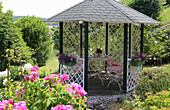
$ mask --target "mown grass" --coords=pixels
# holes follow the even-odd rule
[[[40,70],[43,72],[51,73],[58,72],[59,68],[59,63],[57,58],[59,57],[56,56],[58,52],[58,50],[52,50],[48,60],[47,61],[45,66],[40,67]]]

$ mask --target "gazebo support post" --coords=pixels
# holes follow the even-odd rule
[[[80,25],[80,58],[82,58],[82,34],[83,36],[82,31],[82,22]]]
[[[59,34],[59,38],[60,46],[59,51],[61,55],[63,52],[63,22],[60,22],[59,25],[59,32],[60,30]],[[59,66],[59,72],[60,70],[60,64]]]
[[[123,92],[126,93],[127,89],[127,49],[128,41],[127,43],[128,38],[127,40],[128,34],[128,25],[126,22],[124,25],[124,58],[123,62],[124,60],[123,65]]]
[[[105,46],[105,54],[108,55],[108,23],[106,23],[106,33]]]
[[[144,29],[144,24],[142,22],[141,27],[141,36],[140,49],[141,54],[143,51],[143,41]]]
[[[105,41],[105,55],[108,55],[108,23],[106,23],[106,31],[105,29],[106,33],[105,31],[106,36]],[[107,68],[106,70],[107,66],[107,60],[105,63],[105,71],[107,74]]]
[[[131,24],[129,24],[129,58],[131,58]]]
[[[85,24],[85,48],[84,46],[85,50],[84,54],[85,58],[85,66],[84,79],[84,83],[85,87],[84,88],[87,93],[88,93],[88,22],[84,22]]]

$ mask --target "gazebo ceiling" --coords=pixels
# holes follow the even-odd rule
[[[155,24],[159,24],[159,22],[135,10],[120,3],[114,0],[84,0],[84,1],[62,12],[48,19],[46,22],[51,23],[59,22],[78,21],[97,22],[104,22],[121,23],[144,23]]]

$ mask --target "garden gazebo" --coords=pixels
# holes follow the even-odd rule
[[[78,61],[82,61],[82,64],[78,63],[77,66],[70,67],[64,66],[60,64],[60,73],[68,73],[71,77],[70,81],[76,82],[82,85],[87,92],[88,90],[88,75],[89,69],[90,61],[91,56],[94,56],[97,48],[103,49],[102,56],[107,56],[111,57],[112,61],[122,63],[123,67],[123,88],[124,92],[128,92],[136,87],[136,76],[140,69],[137,67],[130,66],[130,62],[127,58],[131,58],[131,53],[134,51],[138,51],[143,52],[143,42],[144,28],[144,24],[158,24],[159,22],[141,13],[118,2],[114,0],[84,0],[84,1],[56,15],[48,19],[46,22],[51,23],[49,24],[55,23],[55,24],[59,22],[60,32],[60,53],[67,53],[71,55],[75,55]],[[108,61],[104,61],[102,62],[94,63],[98,67],[102,67],[97,64],[104,64]]]

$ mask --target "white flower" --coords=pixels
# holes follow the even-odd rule
[[[7,77],[7,70],[5,71],[0,72],[0,77]],[[9,77],[10,75],[10,70],[9,72]]]
[[[33,66],[29,63],[28,63],[24,65],[24,69],[26,70],[30,70]]]
[[[6,85],[8,81],[7,77],[6,79],[3,80],[3,85]]]
[[[155,41],[155,45],[156,44],[159,42]]]

